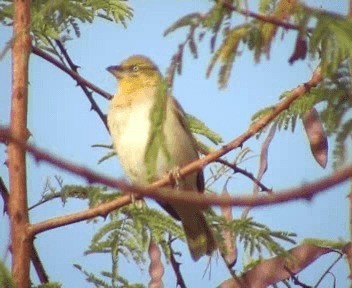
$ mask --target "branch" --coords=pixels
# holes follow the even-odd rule
[[[230,168],[235,172],[233,173],[239,173],[253,181],[261,190],[262,191],[264,191],[270,193],[272,192],[272,189],[269,188],[261,182],[250,172],[237,166],[236,164],[228,162],[229,161],[220,158],[215,161],[219,163],[220,163]]]
[[[34,267],[37,273],[37,275],[41,283],[48,283],[49,279],[41,260],[40,259],[37,251],[34,245],[33,243],[31,255],[31,260]],[[0,176],[0,190],[4,205],[4,213],[8,214],[8,210],[5,208],[8,206],[9,194],[8,190],[2,178]],[[8,249],[11,251],[12,253],[12,249]]]
[[[350,242],[346,244],[342,250],[342,252],[346,255],[347,261],[349,268],[350,273],[348,277],[349,277],[350,280],[352,280],[352,246],[351,242]]]
[[[0,129],[0,139],[15,142],[32,153],[37,160],[44,160],[60,168],[85,178],[91,183],[95,182],[126,191],[164,201],[171,201],[186,203],[192,203],[201,205],[240,206],[254,206],[267,205],[289,201],[296,199],[310,199],[313,195],[329,188],[351,177],[352,171],[352,167],[348,167],[320,181],[282,193],[268,196],[253,197],[222,197],[215,195],[201,195],[194,193],[185,193],[171,190],[165,191],[173,193],[165,193],[161,191],[155,191],[155,189],[166,185],[170,183],[170,177],[167,175],[145,188],[133,186],[128,184],[124,181],[119,181],[109,177],[105,177],[87,168],[73,164],[63,160],[39,149],[15,137],[6,129]],[[187,165],[180,170],[180,175],[184,176],[201,169],[206,165],[232,150],[243,145],[243,143],[261,130],[285,109],[289,108],[292,102],[307,92],[312,87],[316,86],[322,79],[320,68],[314,72],[310,81],[294,89],[291,94],[275,106],[272,111],[253,123],[247,131],[220,149],[211,153],[206,156]],[[66,216],[56,218],[36,224],[31,226],[29,235],[34,235],[43,231],[98,216],[105,216],[110,212],[131,202],[129,196],[125,195],[113,201],[88,210]]]
[[[57,67],[70,76],[80,84],[78,85],[83,85],[91,89],[105,98],[109,100],[112,98],[112,95],[106,92],[100,88],[96,86],[81,76],[76,72],[68,68],[52,56],[44,51],[34,46],[32,46],[32,52],[36,55],[43,58]]]
[[[31,254],[31,260],[34,267],[36,271],[37,275],[39,279],[41,284],[47,283],[49,282],[49,278],[44,267],[42,262],[37,251],[33,243]]]
[[[91,91],[89,91],[85,85],[78,81],[78,84],[81,88],[85,94],[91,104],[91,110],[94,110],[98,115],[104,124],[107,130],[108,131],[109,131],[107,123],[106,117],[97,104],[92,95]],[[78,66],[74,64],[72,60],[68,54],[67,51],[60,40],[55,41],[58,46],[60,51],[63,55],[71,69],[73,71],[79,75],[77,71]]]
[[[290,273],[298,273],[308,266],[310,264],[323,255],[334,251],[332,248],[322,247],[310,244],[302,244],[288,251],[290,255],[278,256],[262,261],[253,268],[249,270],[236,279],[229,279],[223,282],[219,287],[226,288],[240,288],[244,287],[253,288],[251,287],[260,288],[264,288],[290,277]],[[289,272],[287,268],[287,267],[289,267]]]
[[[124,181],[115,179],[96,173],[92,170],[85,167],[73,164],[71,162],[63,160],[15,138],[6,129],[0,129],[0,136],[20,145],[32,154],[37,161],[43,160],[52,164],[60,168],[85,178],[91,183],[100,183],[110,187],[134,193],[136,199],[143,196],[167,202],[190,203],[202,206],[218,205],[221,206],[236,206],[240,207],[249,206],[258,206],[271,205],[301,199],[311,200],[314,195],[326,190],[352,177],[352,165],[336,171],[331,175],[314,182],[295,188],[273,194],[262,196],[242,196],[236,197],[213,195],[215,194],[207,195],[169,189],[157,190],[160,187],[169,183],[170,177],[166,176],[147,187],[140,187],[131,185]],[[55,218],[32,225],[28,228],[28,235],[33,236],[38,233],[54,228],[89,219],[98,216],[105,216],[112,211],[125,205],[129,204],[131,200],[129,195],[124,195],[112,201],[81,212]],[[191,164],[180,170],[185,171]]]
[[[175,253],[173,249],[172,248],[172,240],[169,240],[168,244],[170,251],[170,261],[176,277],[176,287],[185,288],[186,288],[186,286],[181,272],[180,269],[181,264],[178,262],[177,261],[174,255]]]
[[[229,10],[237,12],[240,14],[244,16],[253,18],[263,22],[271,23],[271,24],[282,27],[289,30],[299,30],[302,28],[298,25],[292,24],[288,22],[282,20],[274,16],[268,15],[259,14],[246,9],[241,9],[236,7],[229,2],[225,0],[217,0],[216,2]],[[313,30],[310,28],[305,29],[309,32]]]
[[[4,213],[8,214],[8,208],[9,194],[6,186],[2,178],[0,176],[0,193],[3,199],[4,206],[3,209],[3,213],[6,214]]]

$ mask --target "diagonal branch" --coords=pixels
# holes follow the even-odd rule
[[[172,247],[172,239],[169,239],[168,244],[170,251],[170,259],[171,265],[174,271],[176,278],[176,287],[185,288],[186,288],[186,284],[185,283],[180,269],[181,263],[178,262],[175,257],[175,252]]]
[[[81,76],[76,72],[70,69],[63,64],[52,56],[44,51],[34,46],[32,46],[32,53],[33,53],[38,56],[41,57],[54,65],[70,76],[74,79],[80,84],[78,85],[83,85],[89,88],[100,95],[109,100],[112,98],[112,95],[103,90],[90,82]]]
[[[107,124],[106,117],[97,104],[92,95],[92,92],[88,90],[88,88],[80,82],[78,80],[78,84],[81,88],[85,94],[91,104],[91,110],[94,110],[98,115],[104,124],[107,130],[108,132],[109,130]],[[55,41],[60,51],[64,57],[71,69],[73,71],[79,74],[77,70],[78,66],[74,64],[71,58],[68,54],[66,48],[65,48],[60,40]]]
[[[296,188],[285,192],[268,196],[224,197],[216,195],[200,195],[193,193],[185,193],[171,190],[161,191],[155,189],[166,185],[170,183],[170,179],[167,175],[145,188],[130,185],[125,182],[102,176],[87,168],[70,163],[43,151],[15,137],[7,129],[0,129],[0,138],[14,142],[20,145],[34,155],[37,160],[44,160],[53,164],[58,167],[66,170],[86,178],[91,183],[96,182],[112,187],[160,200],[186,203],[192,203],[205,206],[210,205],[215,205],[226,206],[230,205],[237,206],[253,206],[268,205],[300,199],[310,199],[316,194],[344,181],[352,176],[352,166],[347,167],[319,181]],[[247,131],[220,149],[207,155],[203,158],[193,162],[187,165],[180,170],[180,175],[183,176],[198,170],[230,151],[242,145],[247,140],[257,133],[273,120],[276,116],[289,107],[294,100],[303,95],[312,87],[317,85],[321,81],[322,77],[319,68],[313,74],[312,78],[308,82],[297,87],[283,100],[274,107],[271,112],[261,118],[251,125]],[[112,201],[88,210],[66,216],[56,218],[30,226],[28,234],[32,236],[43,231],[98,216],[104,216],[115,209],[130,203],[130,197],[126,195]]]
[[[144,196],[167,202],[191,203],[196,205],[205,206],[215,205],[224,206],[229,206],[229,205],[242,207],[247,206],[258,206],[271,205],[301,199],[311,200],[313,196],[334,186],[347,180],[352,177],[352,165],[339,170],[329,176],[308,184],[303,185],[299,187],[264,196],[242,196],[238,197],[222,196],[212,194],[208,195],[194,193],[182,191],[177,191],[170,189],[157,190],[163,182],[169,184],[170,177],[166,176],[147,187],[140,187],[129,184],[122,180],[116,180],[110,177],[103,176],[85,167],[73,164],[71,162],[63,160],[15,138],[6,129],[0,129],[0,136],[18,144],[34,155],[37,160],[44,160],[58,167],[71,172],[85,178],[91,183],[100,183],[118,189],[136,194],[135,199]],[[32,225],[28,229],[28,236],[32,236],[36,234],[47,230],[92,218],[98,216],[104,216],[116,209],[131,203],[130,195],[124,195],[108,203],[102,204],[87,210],[65,216],[58,217]]]
[[[251,269],[248,270],[235,280],[231,278],[221,283],[220,287],[225,288],[229,287],[234,288],[250,287],[263,288],[271,286],[278,282],[286,279],[290,277],[292,273],[298,273],[304,269],[320,257],[328,253],[335,252],[333,249],[326,247],[322,247],[310,244],[301,244],[288,251],[289,255],[281,256],[277,256],[262,261]]]
[[[227,160],[219,158],[219,159],[216,160],[216,162],[220,163],[232,169],[234,173],[239,173],[253,181],[261,190],[269,193],[272,193],[272,189],[269,188],[265,185],[259,180],[250,172],[237,166],[236,164],[228,162]]]
[[[235,11],[244,16],[253,18],[263,22],[271,23],[271,24],[282,27],[286,29],[293,30],[299,30],[302,28],[298,25],[296,25],[282,20],[274,16],[270,15],[259,14],[251,11],[247,9],[243,9],[235,7],[233,4],[228,1],[224,0],[217,0],[216,2],[231,11]],[[305,29],[309,32],[313,30],[310,28]]]

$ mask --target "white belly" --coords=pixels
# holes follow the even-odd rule
[[[128,177],[135,183],[142,185],[147,182],[145,178],[146,174],[145,165],[145,151],[149,136],[150,125],[149,116],[150,107],[152,103],[148,104],[144,103],[142,104],[137,104],[133,105],[133,109],[130,107],[120,108],[122,107],[111,107],[108,116],[108,123],[112,138],[114,147],[118,155],[120,162]]]
[[[150,136],[150,113],[153,103],[152,99],[141,104],[136,103],[131,107],[111,107],[108,116],[108,123],[113,141],[114,147],[117,153],[121,164],[126,174],[134,184],[143,185],[148,183],[145,160],[146,147]],[[155,174],[158,179],[174,168],[183,166],[198,158],[198,154],[194,148],[190,135],[187,133],[174,112],[170,98],[167,106],[166,119],[164,125],[164,132],[166,148],[170,156],[169,160],[162,149],[159,149]],[[197,172],[188,176],[182,182],[182,187],[190,189],[196,189]]]

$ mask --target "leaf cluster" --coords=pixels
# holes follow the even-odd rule
[[[184,16],[168,28],[163,34],[167,35],[181,28],[187,27],[189,31],[185,42],[181,44],[173,58],[169,71],[171,73],[181,73],[184,49],[187,43],[194,58],[198,57],[198,50],[197,45],[206,35],[210,35],[210,50],[214,53],[209,63],[206,75],[209,76],[216,64],[220,65],[218,77],[219,88],[223,88],[227,86],[236,58],[240,56],[245,49],[252,51],[255,61],[259,62],[263,54],[269,59],[272,44],[277,35],[281,25],[283,29],[281,33],[287,33],[288,29],[296,31],[297,35],[296,45],[292,49],[293,53],[289,60],[291,64],[299,59],[305,59],[308,54],[311,59],[320,59],[323,73],[328,76],[334,73],[341,62],[347,59],[351,63],[352,56],[351,19],[347,17],[322,10],[311,8],[298,1],[278,0],[261,0],[258,4],[259,14],[249,20],[245,17],[243,25],[238,18],[253,14],[244,9],[245,1],[235,1],[216,1],[213,7],[205,14],[194,13]],[[217,45],[216,41],[220,38],[221,43]]]
[[[89,272],[77,264],[74,264],[74,267],[82,273],[86,277],[86,281],[93,284],[96,288],[107,288],[124,287],[137,288],[141,288],[145,287],[144,285],[137,283],[131,283],[126,279],[124,277],[118,276],[114,279],[113,276],[108,272],[101,272],[102,276],[111,280],[113,279],[116,281],[110,281],[116,283],[112,284],[111,284],[105,280],[97,276],[93,273]]]
[[[0,286],[2,287],[15,288],[15,286],[14,281],[10,272],[7,268],[5,264],[1,261],[0,262]]]
[[[114,212],[109,214],[109,223],[103,226],[94,236],[91,244],[87,253],[92,253],[111,252],[115,249],[127,258],[132,258],[137,264],[141,264],[145,262],[145,256],[144,254],[147,250],[151,237],[154,241],[162,246],[166,255],[169,255],[169,249],[166,244],[170,236],[173,238],[184,239],[183,231],[179,224],[172,218],[161,211],[147,207],[144,203],[141,205],[137,202],[122,208]]]
[[[283,241],[287,243],[294,244],[296,243],[294,239],[297,234],[283,231],[274,231],[265,225],[254,221],[253,218],[246,218],[236,219],[229,221],[222,217],[214,215],[208,217],[214,225],[213,227],[218,231],[217,236],[220,244],[224,244],[224,239],[220,238],[223,230],[229,231],[236,236],[237,241],[243,244],[243,249],[248,252],[250,257],[259,256],[263,256],[265,251],[271,255],[284,255],[287,253],[285,249],[279,241]],[[224,246],[220,249],[226,249]]]
[[[73,33],[76,37],[80,37],[80,23],[91,23],[97,18],[104,19],[118,23],[122,23],[126,28],[127,20],[132,19],[133,11],[127,4],[125,0],[99,0],[77,1],[55,0],[33,0],[31,3],[31,24],[30,31],[35,45],[51,52],[56,52],[52,42],[59,39],[63,42],[72,39]],[[0,1],[0,23],[11,26],[13,21],[14,7],[13,1],[7,0]]]
[[[335,142],[333,154],[334,156],[334,166],[340,166],[345,162],[347,153],[347,143],[352,134],[352,119],[351,115],[352,103],[352,79],[351,68],[349,59],[345,59],[338,66],[336,71],[330,77],[326,77],[317,87],[312,89],[302,97],[298,98],[290,107],[279,115],[274,121],[277,125],[278,129],[290,130],[294,132],[298,120],[302,120],[304,113],[310,110],[314,107],[318,108],[320,118],[324,126],[327,136],[334,136]],[[252,116],[252,121],[256,121],[271,111],[274,107],[265,107]],[[289,96],[291,92],[287,91],[282,94],[280,98],[282,99]]]

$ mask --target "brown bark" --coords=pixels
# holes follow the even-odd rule
[[[29,222],[27,207],[26,178],[26,166],[25,149],[16,143],[12,142],[8,146],[9,182],[10,186],[9,209],[11,230],[12,266],[12,272],[16,286],[25,288],[30,286],[29,275],[29,271],[30,257],[32,249],[32,244],[27,237],[27,229]],[[16,0],[14,3],[14,25],[13,36],[12,59],[12,94],[10,127],[12,134],[21,139],[25,140],[28,138],[27,121],[27,99],[28,65],[31,43],[29,32],[30,18],[30,0]]]

